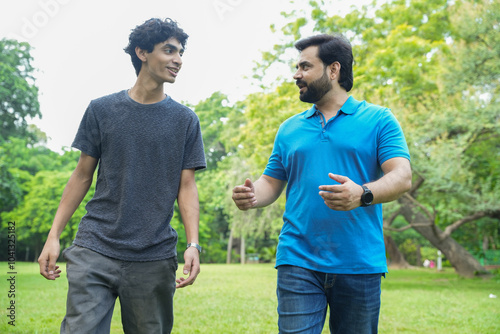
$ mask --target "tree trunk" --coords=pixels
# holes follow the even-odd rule
[[[438,228],[430,218],[421,211],[417,205],[408,198],[404,196],[398,200],[402,204],[401,211],[402,214],[415,230],[431,242],[431,244],[442,252],[458,274],[467,277],[474,277],[478,275],[491,275],[469,252],[452,238],[450,236],[442,237],[443,231]]]
[[[416,264],[419,268],[420,267],[422,266],[421,251],[421,246],[422,245],[418,244],[416,246]]]
[[[245,264],[246,253],[245,244],[245,239],[243,235],[242,234],[240,241],[241,239],[240,246],[240,262],[241,264]]]
[[[30,247],[28,246],[26,247],[25,256],[25,262],[28,262],[29,260],[29,253]]]
[[[405,259],[404,256],[399,250],[396,244],[392,238],[388,235],[384,235],[384,240],[386,247],[386,251],[390,260],[390,262],[389,267],[394,268],[406,268],[411,267]]]
[[[488,235],[485,235],[483,238],[483,242],[482,247],[483,251],[485,251],[489,249],[489,242],[488,242],[489,240]]]
[[[230,264],[231,262],[231,258],[233,243],[233,231],[231,228],[230,232],[227,249],[226,264]]]

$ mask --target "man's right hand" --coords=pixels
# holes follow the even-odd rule
[[[56,265],[56,262],[59,256],[60,252],[60,244],[58,239],[47,239],[47,240],[41,253],[38,260],[40,268],[40,274],[49,280],[54,280],[60,277],[61,270],[59,270],[59,266]]]
[[[251,180],[247,178],[244,184],[239,186],[234,187],[233,191],[232,198],[236,205],[239,209],[244,211],[252,208],[257,205],[257,200],[255,194],[255,189],[253,184]]]

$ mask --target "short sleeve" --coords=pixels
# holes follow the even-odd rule
[[[280,143],[279,138],[279,133],[280,133],[279,129],[274,142],[273,150],[263,174],[274,178],[279,180],[288,181],[287,174],[282,161],[282,155]]]
[[[86,154],[98,159],[101,157],[101,137],[99,129],[99,125],[92,107],[92,102],[86,110],[79,126],[79,129],[71,146],[81,151]]]
[[[201,131],[199,120],[196,116],[189,129],[190,130],[187,136],[185,148],[185,152],[183,162],[183,169],[193,169],[197,170],[206,168],[206,162],[204,152],[204,148]]]
[[[406,140],[402,129],[396,118],[389,109],[387,109],[380,125],[378,136],[378,156],[379,164],[381,165],[386,161],[392,158],[399,157],[407,158],[410,161],[410,156]]]

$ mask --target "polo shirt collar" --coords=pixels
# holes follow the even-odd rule
[[[352,114],[357,110],[359,105],[361,102],[356,100],[351,96],[349,96],[349,97],[341,108],[341,111],[345,114]],[[318,110],[315,104],[310,108],[310,109],[306,111],[306,115],[305,113],[306,118],[309,118],[317,114]]]

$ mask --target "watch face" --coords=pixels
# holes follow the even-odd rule
[[[363,206],[370,206],[374,198],[373,194],[366,186],[362,186],[364,192],[361,197],[362,205]]]
[[[372,200],[373,202],[374,197],[372,193],[370,192],[368,192],[363,195],[365,195],[364,198],[364,202],[367,204],[371,204]]]

